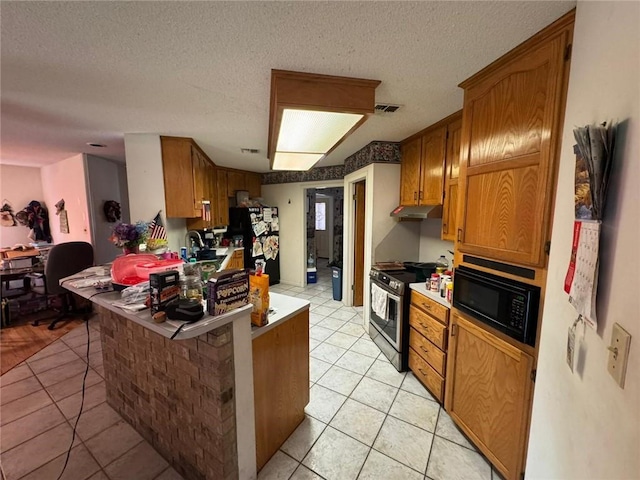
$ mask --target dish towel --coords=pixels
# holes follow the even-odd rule
[[[373,283],[371,285],[371,300],[372,308],[375,314],[382,319],[386,320],[387,312],[387,293],[385,290]]]

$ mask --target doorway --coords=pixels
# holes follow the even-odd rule
[[[354,263],[353,306],[363,306],[364,300],[364,262],[365,210],[366,182],[363,180],[355,183],[354,206]]]
[[[317,187],[306,189],[307,235],[306,255],[308,268],[316,268],[316,280],[331,280],[331,267],[342,267],[343,239],[343,219],[344,187]],[[307,282],[314,277],[308,275]]]

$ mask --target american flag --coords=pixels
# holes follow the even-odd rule
[[[149,235],[150,239],[160,239],[167,240],[167,234],[161,216],[161,212],[158,213],[149,225]]]

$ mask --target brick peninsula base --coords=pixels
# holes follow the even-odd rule
[[[108,403],[121,415],[181,474],[188,480],[211,479],[234,479],[239,477],[236,431],[233,341],[233,326],[229,324],[194,338],[183,340],[171,340],[103,307],[97,307],[101,327],[105,377]]]

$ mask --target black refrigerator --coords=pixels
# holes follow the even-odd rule
[[[279,226],[278,207],[260,207],[230,207],[229,212],[229,225],[225,236],[233,241],[234,237],[242,236],[244,249],[244,263],[246,268],[254,269],[257,260],[263,261],[265,266],[264,273],[269,274],[269,285],[280,283]]]

